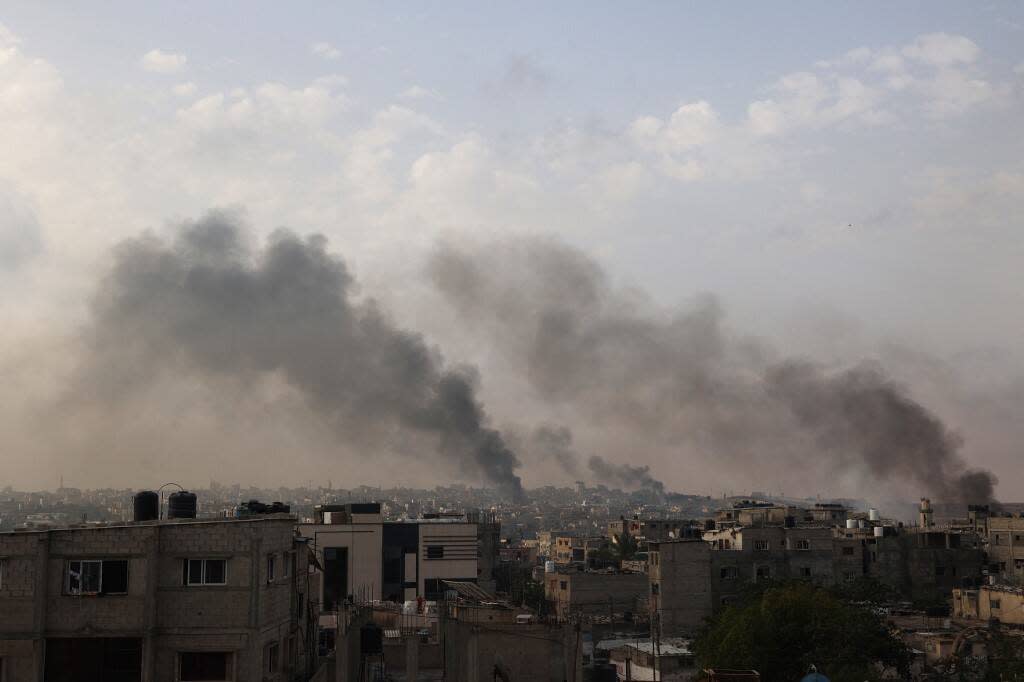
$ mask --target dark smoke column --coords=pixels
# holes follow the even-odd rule
[[[236,220],[216,212],[182,228],[171,245],[150,235],[124,242],[116,249],[114,265],[95,298],[84,377],[100,399],[113,397],[164,372],[186,372],[202,378],[238,379],[240,384],[264,374],[277,373],[304,396],[311,408],[335,426],[340,437],[359,434],[361,443],[397,427],[435,439],[439,455],[455,464],[458,470],[481,479],[518,499],[522,494],[521,482],[515,471],[520,464],[499,433],[487,427],[486,414],[476,395],[476,373],[471,369],[450,369],[417,333],[398,329],[374,304],[351,301],[353,281],[342,261],[327,252],[326,239],[319,235],[303,239],[287,231],[276,232],[260,252],[250,249]]]

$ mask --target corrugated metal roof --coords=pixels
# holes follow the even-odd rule
[[[492,602],[497,601],[497,597],[480,588],[477,584],[466,581],[454,581],[444,580],[442,581],[446,588],[455,591],[459,597],[470,600],[486,602]]]

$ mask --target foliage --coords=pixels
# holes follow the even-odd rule
[[[805,582],[775,583],[765,589],[751,592],[737,605],[727,607],[707,624],[693,645],[700,667],[742,668],[758,670],[766,682],[800,680],[812,665],[835,682],[857,682],[879,678],[876,662],[905,673],[909,665],[909,653],[904,645],[870,609],[843,601],[827,590]]]
[[[621,561],[632,559],[638,550],[638,544],[636,539],[626,529],[620,534],[616,535],[614,541],[615,552],[618,559]]]

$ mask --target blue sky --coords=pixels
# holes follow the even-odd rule
[[[456,358],[487,366],[487,355],[436,320],[434,296],[421,285],[423,261],[439,239],[481,241],[542,234],[568,242],[595,257],[618,285],[644,289],[656,305],[671,309],[709,291],[722,299],[731,328],[831,364],[886,357],[893,347],[912,349],[942,366],[941,379],[908,362],[891,368],[978,446],[977,459],[997,469],[1012,460],[1024,415],[977,413],[978,395],[1002,404],[1024,395],[1022,267],[1024,263],[1024,7],[1019,3],[523,3],[483,7],[477,3],[43,3],[12,0],[0,8],[0,276],[0,307],[14,332],[0,359],[17,386],[43,395],[60,377],[58,368],[44,382],[9,368],[24,366],[25,348],[61,347],[87,315],[89,294],[113,244],[144,229],[158,230],[218,206],[243,210],[257,235],[281,226],[326,234],[372,295]],[[712,485],[743,485],[723,475]],[[500,377],[483,386],[500,395]]]

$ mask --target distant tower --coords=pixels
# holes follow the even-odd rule
[[[929,498],[921,498],[920,502],[919,523],[920,526],[926,528],[933,526],[933,512]]]
[[[585,492],[585,485],[583,481],[575,481],[576,489],[576,494],[579,496],[583,496]]]

